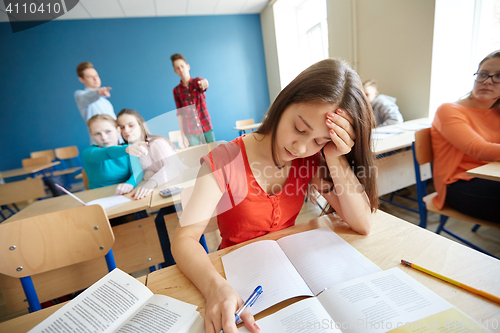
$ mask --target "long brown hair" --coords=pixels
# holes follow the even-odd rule
[[[147,126],[142,116],[136,111],[132,109],[128,109],[126,108],[121,110],[117,116],[117,120],[121,115],[127,114],[135,117],[138,123],[141,130],[141,136],[143,140],[147,142],[151,142],[157,139],[161,139],[165,140],[175,151],[175,148],[173,144],[166,138],[162,136],[158,135],[152,135]],[[124,139],[123,140],[128,144],[128,140]]]
[[[479,63],[478,70],[478,72],[480,68],[484,62],[490,59],[499,57],[500,59],[500,50],[495,50],[497,51],[494,51],[489,54]],[[491,108],[495,108],[500,111],[500,99],[497,99],[495,103],[491,106]],[[472,92],[471,93],[472,95]]]
[[[371,172],[374,165],[374,158],[371,148],[371,132],[374,121],[371,106],[363,91],[362,83],[358,75],[346,62],[333,59],[325,59],[311,66],[302,72],[282,90],[269,109],[261,125],[256,132],[265,135],[271,134],[272,152],[274,162],[278,167],[279,163],[276,153],[276,130],[282,115],[286,108],[292,104],[308,102],[316,102],[336,105],[347,112],[353,119],[353,126],[356,136],[355,146],[346,156],[347,160],[367,193],[372,211],[376,210],[378,206],[378,199],[375,175]],[[327,174],[327,180],[331,181],[331,177]]]

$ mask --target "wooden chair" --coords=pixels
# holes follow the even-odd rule
[[[52,162],[52,161],[49,156],[44,155],[46,156],[42,156],[33,158],[27,158],[22,160],[22,164],[23,168],[27,168],[27,169],[44,165],[46,165]],[[32,177],[47,176],[47,173],[43,170],[40,171],[32,174]],[[49,175],[53,175],[52,167],[48,169],[50,170]]]
[[[254,119],[246,119],[244,120],[240,120],[236,121],[236,127],[244,126],[249,125],[255,124]]]
[[[9,217],[19,211],[19,210],[15,204],[18,203],[38,199],[46,196],[43,182],[41,178],[27,178],[27,179],[19,181],[2,184],[0,186],[0,206],[8,210],[11,214]],[[6,218],[1,211],[0,215],[3,219],[7,219]],[[8,206],[12,204],[15,210],[13,210]]]
[[[240,120],[236,121],[236,128],[240,127],[241,126],[251,125],[255,123],[254,120],[255,119],[247,119],[243,120]],[[245,130],[239,130],[239,134],[240,136],[246,132]]]
[[[158,237],[153,216],[148,218],[121,224],[112,228],[115,239],[113,246],[113,254],[117,267],[128,273],[136,272],[164,262],[164,258]],[[94,259],[38,274],[32,276],[33,284],[35,285],[38,297],[42,303],[89,287],[108,272],[104,255]],[[11,313],[28,308],[25,295],[19,279],[0,273],[0,291],[3,297],[4,304],[10,314]]]
[[[433,154],[430,128],[426,128],[415,133],[415,140],[413,144],[413,152],[415,169],[417,193],[420,216],[420,226],[425,228],[427,224],[427,211],[434,212],[440,214],[440,223],[436,231],[437,235],[443,231],[471,247],[479,251],[494,257],[494,256],[486,251],[454,233],[444,227],[448,217],[451,217],[474,224],[472,231],[476,231],[480,225],[500,229],[500,225],[487,221],[472,217],[457,211],[446,204],[442,209],[438,209],[431,200],[437,195],[437,192],[427,195],[426,182],[421,180],[420,167],[422,165],[433,162]]]
[[[47,156],[50,158],[50,161],[54,161],[55,159],[55,155],[53,150],[51,149],[48,150],[32,152],[30,153],[30,157],[33,158]]]
[[[100,205],[90,205],[37,216],[13,222],[0,224],[0,273],[9,276],[20,279],[30,308],[30,312],[40,310],[41,308],[31,276],[90,260],[98,257],[105,256],[109,272],[116,267],[111,248],[115,239],[105,211]]]
[[[168,133],[169,137],[169,139],[174,145],[177,144],[177,147],[180,148],[185,148],[184,143],[182,139],[182,135],[180,130],[176,130],[178,131],[171,131]]]
[[[88,177],[84,169],[82,169],[82,173],[81,173],[83,181],[84,188],[87,190],[89,190],[89,182]]]
[[[78,172],[82,170],[82,163],[79,155],[79,151],[77,146],[69,146],[55,149],[55,157],[61,162],[61,166],[60,170],[55,171],[54,174],[56,176],[61,175],[65,175],[65,187],[71,188],[71,182],[69,176],[71,174]]]
[[[23,168],[38,167],[36,166],[45,165],[51,163],[52,161],[49,156],[44,155],[44,156],[37,157],[33,158],[27,158],[22,160],[22,164]]]

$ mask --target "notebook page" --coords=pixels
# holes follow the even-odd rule
[[[380,271],[382,270],[335,233],[328,228],[320,228],[284,237],[277,241],[283,250],[314,294],[315,296],[325,288],[329,288],[339,283]]]
[[[222,261],[227,281],[237,291],[241,298],[245,301],[251,294],[258,285],[262,286],[264,292],[250,309],[252,314],[256,314],[267,308],[284,300],[297,296],[307,295],[312,296],[311,291],[276,242],[271,240],[266,240],[249,244],[234,251],[222,257]]]
[[[295,303],[275,313],[257,321],[257,324],[262,332],[275,332],[298,333],[341,333],[336,324],[320,303],[316,298],[309,298]],[[250,331],[245,327],[241,327],[239,330],[240,333],[249,333]]]
[[[413,332],[410,328],[414,328],[416,332],[465,332],[465,330],[454,331],[452,326],[438,330],[436,325],[435,330],[429,329],[433,322],[439,321],[441,326],[448,320],[452,324],[456,313],[460,314],[460,311],[449,311],[453,306],[436,294],[398,268],[391,269],[343,283],[333,287],[317,297],[334,320],[342,324],[341,326],[350,328],[349,332],[356,332],[363,333],[368,331],[376,333],[380,333],[393,330],[398,331],[405,327],[405,332]],[[443,314],[436,318],[435,314]],[[403,326],[409,323],[415,324]],[[473,332],[470,328],[467,332]]]
[[[98,199],[89,202],[85,205],[91,205],[98,204],[102,206],[104,210],[120,205],[127,202],[131,201],[132,200],[128,198],[121,195],[115,195],[107,197]]]

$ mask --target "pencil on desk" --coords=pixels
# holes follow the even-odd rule
[[[435,272],[429,270],[420,266],[414,264],[402,259],[401,263],[412,268],[419,270],[433,276],[443,280],[457,286],[474,293],[482,296],[498,303],[500,303],[500,298],[496,296],[481,290],[479,290],[469,286],[447,277]]]

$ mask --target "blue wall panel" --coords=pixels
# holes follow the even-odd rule
[[[172,91],[181,79],[172,70],[170,55],[178,52],[184,54],[191,67],[191,75],[208,78],[210,85],[207,95],[207,104],[213,123],[216,139],[230,141],[238,135],[232,128],[236,120],[250,118],[260,121],[269,105],[269,98],[261,28],[259,15],[244,15],[145,18],[53,21],[28,30],[13,34],[8,23],[0,23],[0,121],[2,129],[0,133],[0,170],[20,167],[22,158],[29,157],[30,152],[77,144],[81,151],[88,146],[89,139],[86,127],[78,111],[73,95],[74,91],[83,87],[78,80],[75,70],[78,63],[88,61],[92,62],[100,75],[103,86],[112,86],[110,100],[117,114],[122,108],[134,108],[147,120],[176,109]]]

